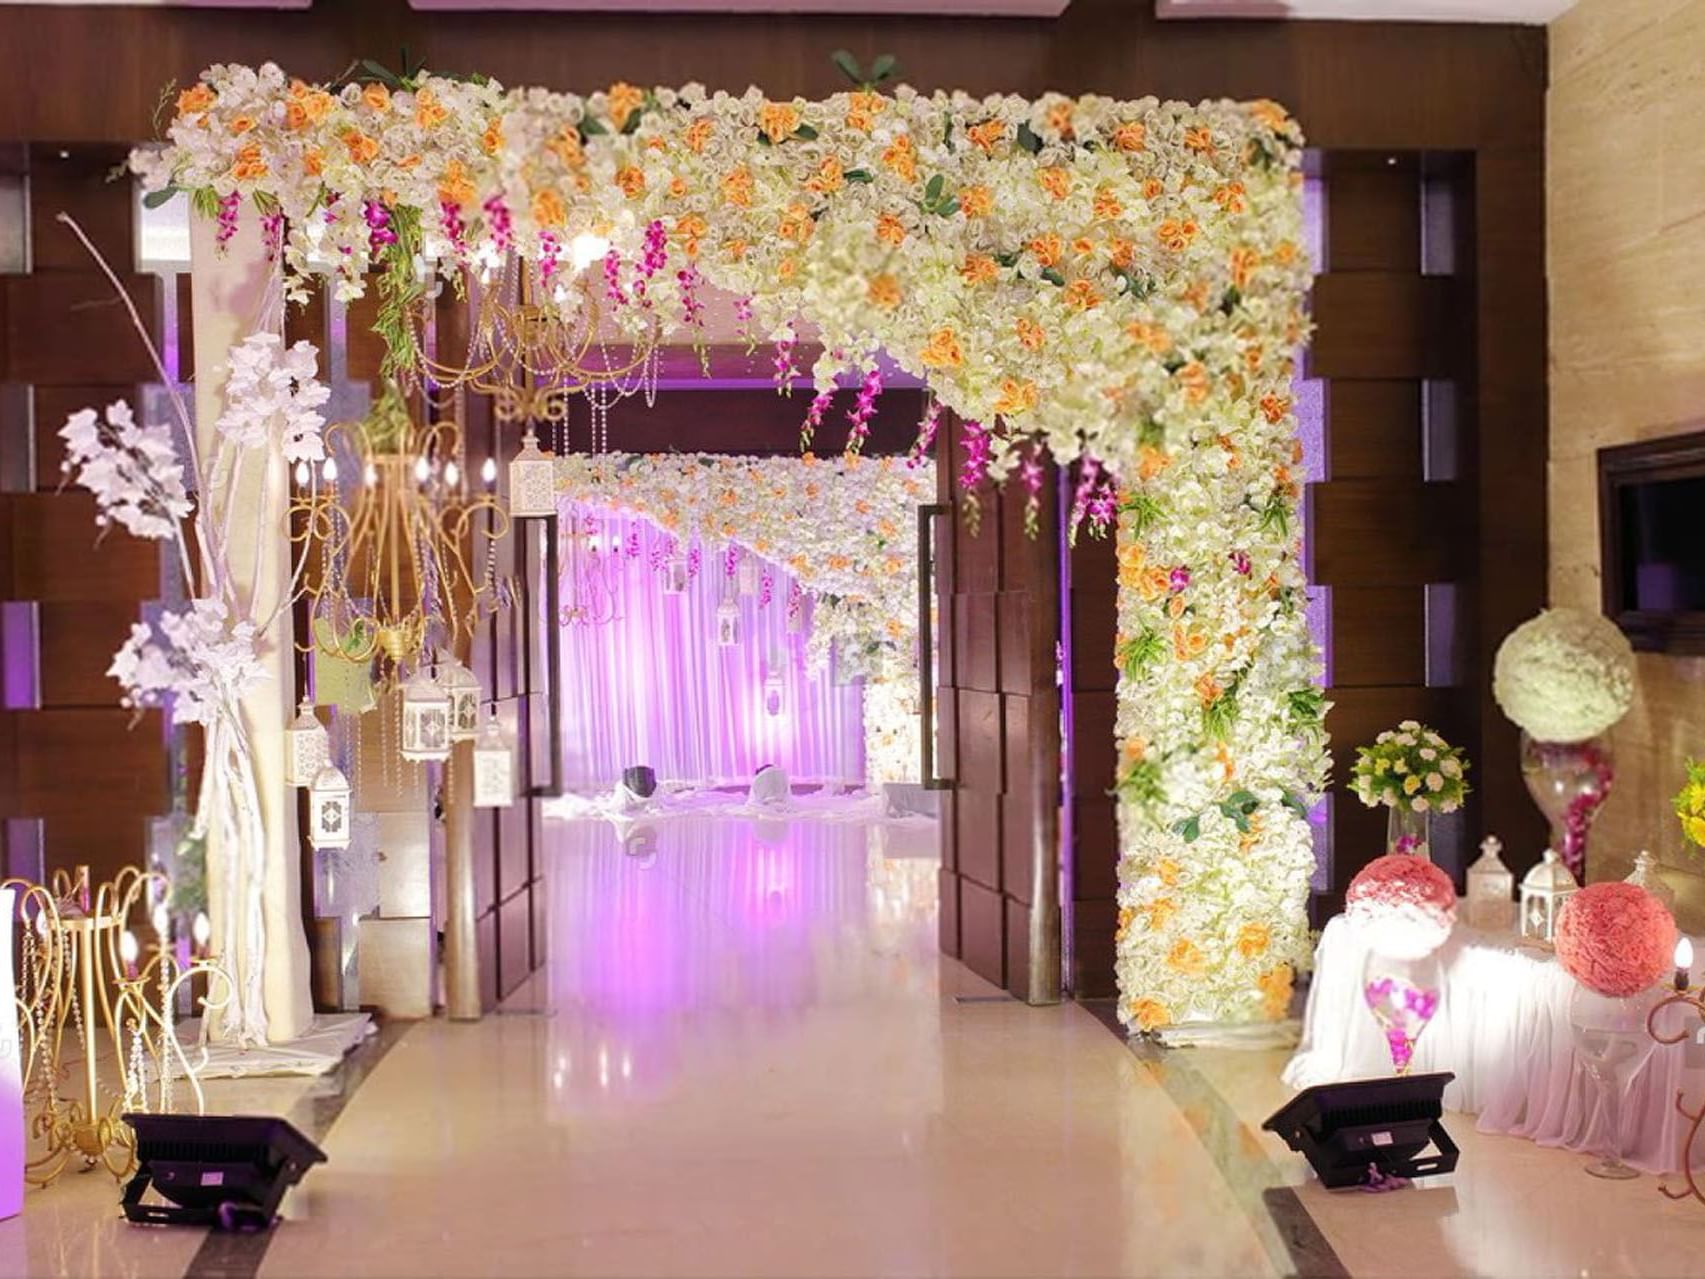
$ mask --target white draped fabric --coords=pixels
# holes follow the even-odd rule
[[[793,579],[780,568],[764,565],[772,581],[767,605],[759,594],[739,595],[718,544],[699,547],[696,571],[680,595],[665,591],[668,558],[691,548],[644,520],[599,512],[589,532],[584,508],[577,523],[580,539],[564,538],[562,607],[574,608],[576,572],[583,602],[602,608],[613,600],[615,619],[601,624],[561,626],[564,778],[569,790],[607,791],[631,765],[650,765],[661,781],[709,785],[748,784],[760,766],[776,764],[796,783],[863,781],[864,765],[861,690],[857,684],[837,685],[828,670],[811,673],[804,655],[809,603],[796,633],[786,620]],[[719,644],[718,607],[729,599],[738,609],[740,638],[737,644]],[[773,715],[765,680],[773,674],[780,678],[780,700]]]
[[[1446,1108],[1476,1115],[1479,1131],[1527,1137],[1543,1145],[1597,1153],[1602,1145],[1602,1121],[1592,1082],[1573,1054],[1568,1005],[1575,984],[1549,952],[1519,945],[1512,935],[1483,933],[1460,924],[1439,953],[1445,983],[1439,1011],[1416,1045],[1412,1074],[1451,1070],[1457,1077],[1444,1093]],[[1320,939],[1301,1045],[1282,1076],[1292,1088],[1393,1074],[1383,1036],[1361,998],[1361,976],[1367,951],[1359,932],[1341,916],[1330,920]],[[1651,1173],[1677,1170],[1684,1123],[1675,1106],[1678,1089],[1687,1088],[1691,1105],[1705,1096],[1705,1072],[1684,1071],[1685,1046],[1657,1046],[1635,1077],[1621,1111],[1624,1160]]]

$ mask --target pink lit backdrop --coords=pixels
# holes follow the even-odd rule
[[[744,783],[764,764],[776,764],[797,781],[863,781],[864,759],[860,688],[835,684],[829,671],[809,673],[803,657],[811,606],[802,600],[803,626],[789,634],[786,611],[794,580],[780,568],[759,562],[772,581],[770,602],[740,594],[726,571],[723,545],[676,538],[639,518],[564,506],[564,518],[574,509],[582,537],[562,541],[561,604],[574,607],[577,558],[581,601],[597,610],[614,598],[614,621],[559,626],[563,675],[563,754],[565,787],[574,791],[607,791],[629,765],[649,764],[661,780],[710,785]],[[666,561],[675,546],[685,556],[698,544],[698,570],[679,596],[665,591]],[[717,606],[732,596],[739,609],[741,642],[728,647],[718,644]],[[781,713],[772,716],[765,706],[765,677],[774,670],[781,674]]]

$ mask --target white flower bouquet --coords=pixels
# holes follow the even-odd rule
[[[1358,759],[1352,770],[1351,790],[1367,807],[1384,806],[1417,813],[1457,811],[1470,789],[1465,778],[1469,765],[1461,749],[1450,746],[1440,734],[1414,720],[1405,720],[1395,729],[1380,733],[1373,746],[1358,748]]]
[[[1598,736],[1624,717],[1631,703],[1634,686],[1633,648],[1618,627],[1599,614],[1565,608],[1545,611],[1512,631],[1501,644],[1495,659],[1493,689],[1496,700],[1508,718],[1535,740],[1550,743],[1574,743]]]

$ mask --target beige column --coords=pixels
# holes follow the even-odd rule
[[[263,988],[268,1041],[281,1044],[307,1031],[312,1017],[307,940],[301,923],[297,797],[284,781],[283,731],[293,711],[293,623],[290,609],[284,608],[263,637],[263,660],[268,677],[244,700],[242,710],[250,741],[265,837],[263,900]],[[256,211],[245,204],[238,232],[221,247],[216,243],[216,220],[192,215],[191,242],[196,436],[201,458],[210,459],[216,439],[215,423],[223,411],[228,349],[256,331],[282,332],[281,294],[277,286],[278,264],[267,261]],[[258,449],[247,460],[234,491],[202,495],[216,521],[232,506],[242,516],[232,520],[229,556],[233,576],[244,599],[257,601],[257,620],[263,620],[288,588],[291,563],[287,515],[290,478],[282,457],[269,454],[263,467]],[[209,912],[215,939],[225,937],[224,922],[230,909],[228,863],[215,833],[210,833],[207,854]]]
[[[473,859],[474,855],[473,742],[455,742],[446,778],[444,793],[446,820],[446,847],[445,1002],[449,1017],[456,1020],[478,1020],[481,1016],[479,960],[475,923]]]

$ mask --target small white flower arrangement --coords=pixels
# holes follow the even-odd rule
[[[1461,749],[1450,746],[1440,734],[1414,720],[1405,720],[1395,729],[1380,733],[1373,746],[1358,748],[1358,759],[1352,770],[1351,790],[1367,807],[1384,806],[1417,813],[1457,811],[1470,789],[1465,778],[1469,765]]]
[[[1512,631],[1502,643],[1495,658],[1493,692],[1506,716],[1537,741],[1552,743],[1581,742],[1605,732],[1627,713],[1634,691],[1634,653],[1626,636],[1604,616],[1570,608],[1547,610]]]

